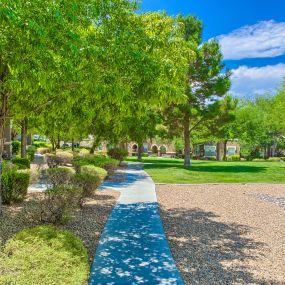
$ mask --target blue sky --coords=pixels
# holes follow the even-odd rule
[[[150,11],[165,11],[170,15],[184,14],[185,15],[195,15],[203,21],[204,25],[203,37],[205,41],[216,37],[220,42],[224,56],[226,66],[232,70],[232,88],[231,92],[238,97],[252,97],[257,94],[270,93],[274,93],[281,83],[285,75],[285,0],[273,0],[269,1],[265,0],[207,0],[141,0],[141,11],[145,12]]]

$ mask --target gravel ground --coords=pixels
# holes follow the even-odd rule
[[[285,208],[284,210],[285,185],[205,185],[187,186],[161,185],[157,188],[158,200],[160,204],[161,214],[172,252],[186,284],[273,284],[280,285],[285,284]]]
[[[65,225],[60,227],[63,229],[69,230],[81,238],[88,250],[90,264],[92,262],[99,239],[108,217],[120,194],[114,191],[97,191],[95,195],[87,201],[83,209],[75,213],[73,218]],[[8,207],[4,206],[4,216],[0,218],[0,245],[6,241],[16,233],[21,230],[38,225],[34,217],[34,213],[32,210],[35,206],[33,198],[36,195],[42,195],[40,194],[31,194],[25,202],[18,205]]]

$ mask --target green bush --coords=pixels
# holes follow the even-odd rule
[[[3,203],[8,204],[12,203],[13,202],[19,202],[24,200],[27,194],[29,183],[30,176],[29,173],[25,172],[19,172],[13,169],[12,169],[2,173],[2,189],[1,194]]]
[[[58,150],[56,151],[56,155],[61,161],[61,165],[69,165],[73,163],[73,157],[74,159],[73,153],[72,151],[68,151]]]
[[[113,148],[109,150],[108,150],[107,154],[112,158],[117,160],[121,162],[128,156],[128,151],[124,149],[118,148]]]
[[[240,159],[241,159],[239,155],[233,155],[229,157],[231,161],[240,161]]]
[[[36,152],[39,154],[42,154],[43,155],[51,152],[51,149],[50,148],[46,148],[40,147],[42,148],[37,148]]]
[[[119,163],[119,161],[111,158],[109,158],[102,156],[90,156],[86,157],[78,157],[74,158],[73,162],[76,168],[87,165],[92,165],[103,168],[109,173],[113,173],[115,169],[116,170]]]
[[[51,188],[44,192],[44,198],[40,202],[40,221],[49,223],[58,224],[63,224],[67,222],[70,218],[73,211],[81,205],[83,193],[83,189],[79,187],[72,185],[60,185],[55,187]]]
[[[263,158],[255,158],[251,160],[253,161],[251,162],[264,162],[267,160]]]
[[[283,161],[285,161],[285,157],[281,157],[279,158]]]
[[[62,158],[57,156],[54,154],[47,154],[46,157],[46,161],[48,165],[49,168],[55,168],[59,167],[62,163]]]
[[[87,252],[81,240],[70,232],[59,230],[51,226],[42,226],[31,228],[20,232],[7,242],[4,248],[0,252],[0,284],[20,285],[35,284],[68,284],[72,285],[81,284],[86,284],[88,276],[88,261]]]
[[[21,143],[18,141],[12,141],[12,154],[15,155],[19,154]]]
[[[105,180],[108,174],[106,170],[102,168],[94,166],[95,165],[84,165],[86,166],[82,166],[80,172],[82,173],[86,173],[97,176],[99,177],[101,181]]]
[[[31,162],[32,160],[33,162],[34,158],[36,152],[36,148],[33,146],[29,146],[27,149],[27,155],[29,158]]]
[[[42,141],[34,141],[32,145],[36,148],[51,148],[51,144],[46,143],[48,142]]]
[[[280,162],[281,160],[281,158],[279,157],[270,157],[269,156],[268,161],[275,162]]]
[[[49,168],[47,171],[48,176],[50,181],[54,188],[55,187],[62,185],[66,185],[69,184],[74,173],[73,173],[72,169],[66,168]]]
[[[72,184],[83,189],[83,196],[86,197],[90,197],[101,183],[101,180],[98,175],[94,175],[87,173],[79,173],[81,174],[76,174],[73,178]]]
[[[21,158],[17,157],[13,159],[12,158],[12,163],[16,165],[21,169],[30,169],[30,160],[27,158]]]

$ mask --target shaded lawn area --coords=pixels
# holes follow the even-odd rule
[[[215,183],[285,183],[285,162],[249,162],[245,161],[235,162],[198,161],[192,161],[192,166],[189,168],[184,168],[182,159],[158,158],[148,158],[143,158],[144,168],[153,179],[155,183],[180,184],[192,184]],[[126,161],[137,161],[136,157],[129,157]]]

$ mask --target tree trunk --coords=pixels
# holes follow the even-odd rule
[[[224,146],[223,142],[218,142],[217,145],[217,150],[216,154],[217,153],[216,157],[217,161],[222,161],[224,157],[224,152],[223,154],[224,150]]]
[[[227,144],[228,140],[225,140],[224,143],[224,158],[223,158],[225,162],[227,159]]]
[[[6,123],[6,120],[8,112],[8,96],[5,91],[6,90],[3,90],[1,85],[5,82],[8,74],[8,66],[6,65],[3,66],[1,61],[0,63],[1,72],[0,77],[0,98],[1,102],[0,111],[0,216],[3,214],[2,205],[2,164],[4,145],[4,135]]]
[[[25,117],[21,122],[21,158],[26,158],[27,154],[26,150],[27,148],[27,129],[28,119]]]
[[[184,167],[190,167],[191,165],[190,150],[191,152],[190,145],[190,118],[189,114],[185,114],[184,119],[184,126],[183,124],[184,132]]]
[[[141,160],[142,158],[143,148],[143,144],[142,143],[138,143],[138,160]]]
[[[59,149],[60,149],[60,135],[58,134],[56,148]]]
[[[52,151],[54,152],[56,149],[56,145],[54,137],[50,137],[50,139],[52,146]]]
[[[0,93],[1,97],[1,101],[0,118],[0,217],[3,213],[2,206],[2,179],[3,161],[4,144],[5,140],[4,135],[5,131],[6,121],[8,110],[8,97],[6,94]]]
[[[94,135],[94,140],[92,146],[90,150],[90,154],[94,154],[95,153],[95,149],[97,148],[99,143],[98,142],[98,141]]]
[[[74,139],[72,137],[72,150],[74,153]]]

